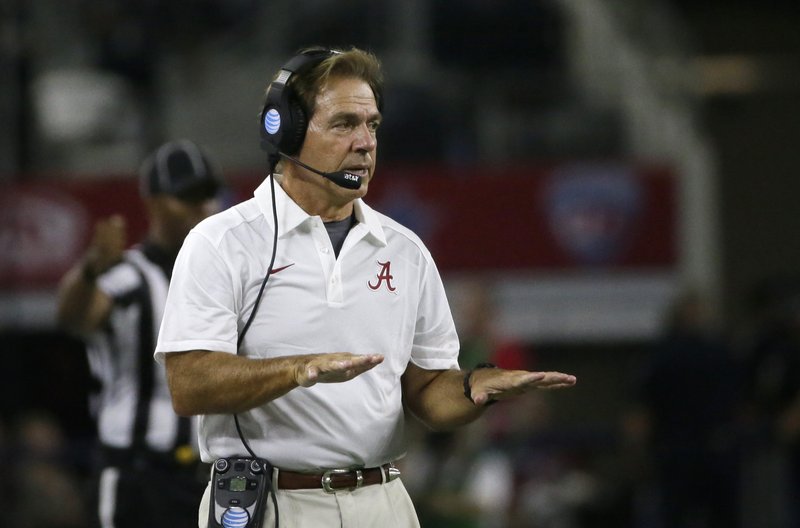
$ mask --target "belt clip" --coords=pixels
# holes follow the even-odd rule
[[[332,475],[341,474],[347,474],[355,471],[356,477],[356,484],[355,488],[349,488],[352,489],[357,489],[363,486],[363,475],[360,469],[353,470],[347,469],[329,469],[324,472],[321,479],[322,489],[329,494],[333,494],[337,489],[332,487]]]

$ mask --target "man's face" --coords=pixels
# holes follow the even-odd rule
[[[362,177],[361,189],[353,190],[344,189],[318,176],[312,176],[320,185],[324,185],[332,193],[348,201],[366,194],[367,188],[375,169],[377,141],[376,134],[381,119],[372,90],[368,84],[362,80],[355,78],[334,77],[330,79],[317,96],[315,112],[310,120],[304,142],[298,158],[305,163],[324,172],[346,171]]]

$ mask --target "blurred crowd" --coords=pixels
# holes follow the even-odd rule
[[[545,392],[527,397],[524,409],[499,406],[482,421],[455,435],[421,431],[405,462],[409,467],[409,488],[418,498],[423,526],[573,528],[602,526],[639,528],[800,527],[797,507],[800,479],[800,290],[784,281],[770,281],[754,289],[748,318],[733,331],[725,331],[709,300],[692,290],[675,299],[658,338],[638,345],[630,369],[621,363],[627,398],[616,410],[618,421],[599,432],[549,419],[558,412]],[[461,322],[464,361],[491,360],[504,367],[540,368],[535,345],[509,342],[493,333],[486,289],[476,289],[470,301],[481,308],[468,307]],[[593,394],[582,394],[583,406],[592,407]]]
[[[706,298],[690,291],[674,300],[658,339],[637,344],[630,360],[608,356],[607,362],[618,361],[625,400],[614,409],[615,421],[599,428],[559,417],[558,401],[545,392],[530,394],[512,406],[499,403],[482,419],[457,433],[431,432],[412,425],[408,454],[400,463],[405,482],[416,502],[423,527],[643,528],[787,528],[799,526],[796,500],[800,487],[800,289],[783,281],[761,285],[754,292],[748,318],[732,331],[725,331]],[[18,528],[74,528],[90,526],[86,509],[93,452],[89,402],[93,384],[85,372],[81,346],[58,333],[40,339],[26,351],[39,360],[39,374],[47,375],[51,382],[33,380],[25,388],[33,394],[8,395],[0,424],[0,454],[10,477],[3,480],[0,504]],[[504,368],[547,369],[545,347],[509,339],[498,333],[490,283],[478,280],[467,286],[468,295],[454,308],[462,342],[462,367],[488,360]],[[584,393],[578,388],[577,404],[589,408],[604,395]],[[11,368],[9,374],[31,376],[28,367]],[[591,386],[591,368],[577,374]],[[60,369],[59,362],[70,362],[73,367]],[[63,391],[60,399],[47,391]],[[61,369],[61,380],[52,371]]]

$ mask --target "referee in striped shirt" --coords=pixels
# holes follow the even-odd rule
[[[200,475],[193,422],[174,413],[162,366],[152,359],[174,261],[186,235],[199,221],[219,210],[218,195],[222,187],[221,175],[208,156],[193,142],[183,140],[163,144],[142,163],[140,178],[141,192],[148,223],[147,236],[139,244],[127,249],[126,228],[122,217],[114,216],[97,222],[92,240],[82,259],[71,268],[61,281],[58,299],[58,321],[63,328],[82,337],[86,343],[91,371],[102,382],[102,390],[91,401],[96,416],[99,441],[98,480],[93,504],[96,508],[96,526],[103,528],[177,528],[197,526],[198,502],[207,481],[207,474]]]

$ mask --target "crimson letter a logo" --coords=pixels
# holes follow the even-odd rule
[[[380,267],[380,271],[378,273],[374,285],[372,281],[368,282],[368,286],[371,290],[376,291],[385,283],[389,292],[395,292],[396,289],[392,283],[393,278],[390,267],[392,263],[389,261],[383,262],[377,261],[377,263]]]

